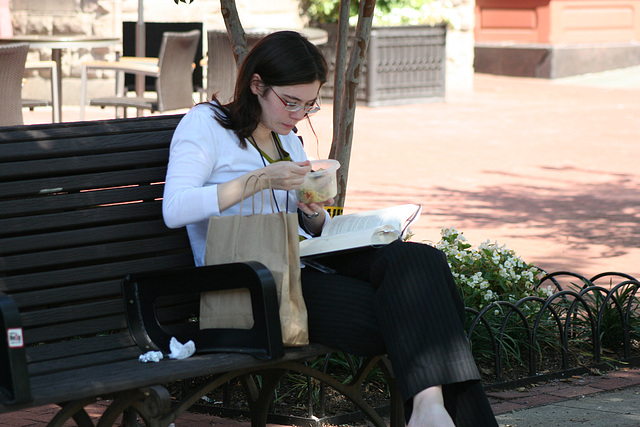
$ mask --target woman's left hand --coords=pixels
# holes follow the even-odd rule
[[[299,209],[303,212],[308,216],[314,217],[318,217],[324,211],[324,207],[333,205],[335,201],[332,198],[322,202],[312,203],[308,204],[298,201],[297,205]]]
[[[310,203],[308,204],[298,201],[297,206],[306,216],[304,222],[307,230],[313,235],[319,235],[322,230],[326,217],[324,213],[324,208],[325,206],[334,204],[334,199],[332,198],[325,201],[316,203]]]

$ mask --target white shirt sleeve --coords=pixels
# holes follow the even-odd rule
[[[163,199],[163,214],[166,225],[171,228],[177,228],[204,220],[211,216],[220,214],[217,193],[217,185],[209,181],[216,164],[218,145],[216,139],[221,133],[221,128],[213,117],[213,111],[208,105],[201,105],[193,108],[181,121],[175,130],[171,144],[169,161]]]

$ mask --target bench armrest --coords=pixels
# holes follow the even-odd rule
[[[265,266],[257,262],[247,262],[179,269],[157,272],[127,275],[122,284],[126,315],[131,335],[140,348],[145,352],[153,350],[168,354],[170,340],[173,335],[182,343],[193,339],[197,352],[224,352],[247,353],[262,359],[278,358],[284,354],[282,340],[277,291],[273,276]],[[189,332],[178,334],[171,334],[158,322],[155,300],[160,297],[174,296],[240,288],[247,288],[250,292],[254,321],[254,326],[250,329],[199,329],[197,324]]]
[[[13,300],[7,295],[0,293],[0,328],[2,329],[5,340],[0,346],[0,402],[4,405],[9,405],[27,402],[31,400],[31,395],[30,382],[27,365],[26,352],[24,346],[24,340],[21,321],[19,312]]]

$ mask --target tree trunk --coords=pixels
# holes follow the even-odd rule
[[[357,92],[370,38],[373,16],[375,5],[375,0],[361,0],[355,38],[346,72],[343,76],[344,62],[346,55],[346,46],[349,27],[348,16],[350,0],[342,0],[341,4],[337,53],[336,58],[335,88],[334,95],[334,113],[333,117],[334,131],[332,144],[329,157],[338,160],[341,166],[338,172],[338,195],[336,199],[336,206],[344,207],[346,195],[350,157],[352,144]]]
[[[220,0],[222,14],[233,51],[237,66],[239,68],[248,53],[248,45],[245,31],[243,27],[236,7],[235,0]]]

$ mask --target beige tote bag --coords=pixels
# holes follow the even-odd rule
[[[221,264],[233,262],[257,261],[265,265],[271,272],[274,277],[278,292],[279,310],[284,346],[299,346],[308,344],[307,312],[302,293],[300,278],[300,269],[298,223],[298,216],[294,213],[279,212],[267,214],[257,213],[253,210],[252,215],[216,216],[210,218],[206,244],[205,265]],[[252,314],[250,296],[247,289],[207,292],[201,295],[200,310],[200,329],[221,328],[250,329],[254,323]],[[259,192],[264,206],[264,189],[268,189],[273,211],[273,200],[270,180],[265,174],[250,177],[245,185],[241,207],[241,212],[248,186],[261,187]],[[253,203],[254,195],[249,200]]]

